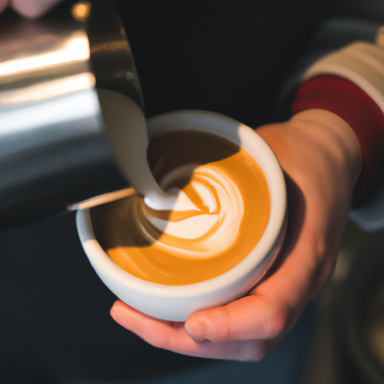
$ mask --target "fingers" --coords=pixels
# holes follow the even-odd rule
[[[339,165],[339,158],[322,146],[318,146],[316,135],[300,126],[292,125],[288,135],[286,125],[276,124],[259,131],[275,152],[283,168],[289,176],[287,180],[289,215],[286,240],[277,261],[264,279],[248,296],[224,306],[194,313],[185,323],[185,327],[180,323],[163,322],[141,314],[122,304],[115,304],[112,316],[121,324],[136,333],[150,343],[158,347],[185,354],[204,357],[253,361],[258,361],[264,358],[290,330],[302,312],[306,304],[321,288],[332,271],[338,248],[348,212],[350,191],[348,181],[343,175],[343,167]]]
[[[281,304],[276,304],[275,298],[264,297],[258,294],[254,294],[231,303],[225,306],[198,312],[192,315],[186,322],[186,330],[194,339],[205,339],[216,342],[236,340],[246,340],[269,339],[279,336],[284,330],[289,313],[288,308],[284,308]]]
[[[289,230],[278,268],[253,290],[248,296],[222,307],[201,311],[192,315],[185,324],[158,320],[142,314],[121,302],[116,302],[110,313],[116,321],[156,347],[167,349],[175,352],[194,356],[251,361],[260,361],[272,350],[291,328],[302,312],[306,303],[312,296],[320,274],[327,275],[332,267],[332,257],[324,257],[324,235],[322,226],[313,226],[307,215],[304,200],[296,199],[297,195],[291,193],[290,197],[295,198],[299,208],[290,217],[289,228],[296,228],[302,225],[304,229],[298,235],[296,230]],[[317,214],[316,220],[322,220]]]
[[[227,359],[258,361],[264,358],[275,345],[285,336],[299,316],[313,293],[320,272],[328,270],[325,275],[329,273],[332,263],[332,258],[323,258],[324,250],[321,244],[324,239],[323,226],[313,226],[307,215],[304,199],[300,199],[300,190],[290,186],[290,198],[296,201],[296,211],[290,215],[287,238],[279,260],[279,267],[252,291],[250,295],[225,306],[202,311],[194,314],[187,320],[184,328],[182,323],[173,323],[158,320],[142,314],[120,302],[116,302],[111,312],[113,318],[119,323],[132,331],[154,346],[189,355]],[[324,260],[330,260],[328,269],[324,267]],[[306,229],[297,233],[301,226]],[[317,214],[316,220],[322,220]]]
[[[164,321],[146,315],[132,308],[120,301],[116,301],[111,310],[111,315],[113,319],[121,325],[130,330],[149,343],[156,347],[163,348],[185,354],[198,354],[198,344],[186,332],[184,328],[184,323]]]
[[[308,264],[296,265],[294,258],[300,260],[302,255],[291,255],[278,271],[266,280],[248,296],[231,303],[225,306],[202,311],[193,314],[186,322],[186,329],[191,336],[196,339],[205,339],[216,342],[236,340],[265,340],[280,337],[287,333],[301,313],[308,299],[308,293],[311,285],[310,278],[314,273],[314,267]]]
[[[263,340],[279,338],[285,335],[291,328],[302,312],[306,304],[312,297],[321,283],[332,270],[333,256],[325,257],[324,252],[325,235],[321,226],[313,226],[307,214],[314,208],[305,207],[305,201],[300,196],[300,190],[290,185],[290,199],[294,199],[296,209],[290,216],[286,241],[273,272],[247,296],[225,306],[202,311],[193,314],[186,322],[186,328],[191,337],[219,342],[234,340]],[[315,216],[320,220],[320,216]]]
[[[250,295],[225,306],[202,311],[193,314],[187,321],[184,328],[181,323],[174,323],[158,320],[142,314],[120,302],[116,302],[111,312],[113,318],[119,323],[155,346],[190,355],[223,358],[231,358],[257,361],[265,357],[272,346],[288,332],[301,313],[311,294],[313,281],[317,280],[318,269],[322,269],[321,264],[316,262],[316,257],[310,257],[316,252],[308,246],[305,238],[299,238],[292,250],[288,240],[289,247],[282,251],[290,253],[281,266],[270,276],[252,291]],[[202,342],[195,340],[208,340]]]
[[[0,13],[4,11],[5,9],[9,4],[9,0],[0,0]]]
[[[278,339],[271,341],[234,341],[219,343],[208,341],[198,341],[194,340],[189,336],[184,327],[184,323],[170,322],[164,321],[147,316],[133,309],[120,301],[117,301],[111,309],[111,316],[121,325],[135,333],[149,343],[156,347],[187,355],[211,358],[251,361],[259,361],[266,357],[269,352],[278,343]]]
[[[23,16],[29,18],[36,18],[44,14],[55,5],[57,4],[62,0],[11,0],[11,5],[13,9]],[[1,3],[2,0],[0,0],[0,5]]]

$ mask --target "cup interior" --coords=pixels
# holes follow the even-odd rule
[[[198,310],[227,303],[245,294],[259,281],[279,251],[285,233],[286,213],[286,192],[283,174],[280,166],[273,152],[264,140],[252,129],[230,118],[215,113],[198,111],[182,111],[161,115],[148,120],[148,132],[150,140],[165,133],[177,131],[197,131],[210,133],[226,139],[241,147],[258,163],[265,175],[270,193],[271,204],[269,221],[262,237],[250,253],[236,266],[223,274],[209,280],[194,284],[178,286],[169,286],[157,284],[139,279],[129,274],[116,265],[103,250],[94,235],[89,210],[79,210],[77,219],[79,234],[86,253],[91,263],[105,284],[120,298],[137,309],[152,316],[168,320],[183,321],[192,313]],[[131,297],[134,291],[136,299]],[[110,194],[113,201],[114,196]]]

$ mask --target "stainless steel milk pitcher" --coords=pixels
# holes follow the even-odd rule
[[[65,2],[47,16],[35,21],[25,20],[10,12],[0,16],[0,229],[8,228],[62,212],[74,203],[127,185],[113,157],[104,129],[96,90],[96,86],[120,92],[129,96],[143,109],[143,103],[140,85],[129,45],[112,0],[94,0],[86,3]]]

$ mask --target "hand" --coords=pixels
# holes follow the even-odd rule
[[[0,13],[8,6],[10,6],[21,15],[27,18],[36,18],[42,15],[55,5],[62,0],[0,0]]]
[[[185,323],[163,321],[144,315],[118,300],[112,308],[111,315],[116,321],[154,346],[183,354],[212,358],[255,361],[262,360],[285,336],[300,316],[305,306],[321,289],[332,272],[350,206],[353,189],[361,170],[362,163],[360,146],[352,129],[338,116],[323,110],[310,110],[299,113],[288,122],[262,126],[257,132],[268,142],[278,158],[285,173],[288,191],[288,210],[289,214],[287,234],[283,248],[272,270],[264,280],[247,296],[224,306],[194,313]]]

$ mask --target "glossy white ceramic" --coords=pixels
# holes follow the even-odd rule
[[[229,271],[215,278],[200,283],[182,286],[168,286],[156,284],[139,279],[129,274],[116,265],[102,249],[94,235],[89,209],[79,210],[77,216],[77,226],[82,245],[93,267],[101,279],[116,296],[129,305],[142,312],[157,318],[174,321],[185,321],[192,313],[204,309],[226,304],[244,295],[254,287],[271,264],[280,249],[285,234],[286,216],[286,190],[284,178],[281,168],[273,152],[264,140],[252,129],[232,119],[216,113],[197,111],[181,111],[161,115],[148,120],[148,131],[150,139],[163,133],[182,130],[194,130],[212,133],[225,138],[239,145],[255,159],[262,169],[266,177],[270,192],[271,204],[270,218],[265,231],[260,241],[246,258]],[[108,199],[113,199],[113,193]]]

